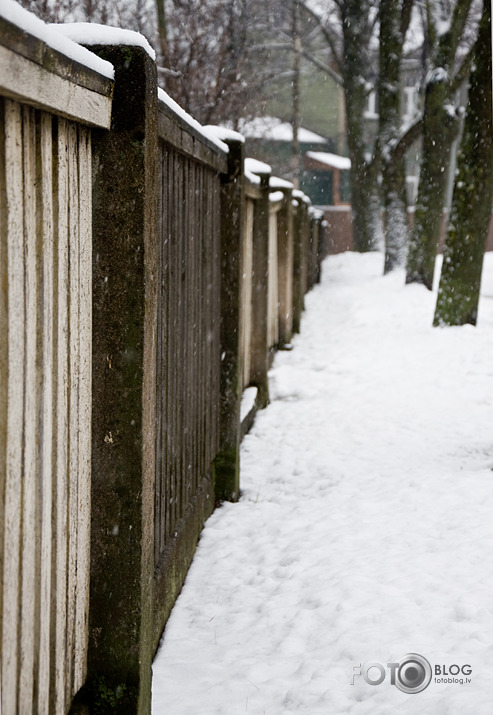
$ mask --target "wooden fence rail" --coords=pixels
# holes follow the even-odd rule
[[[322,218],[309,210],[308,199],[287,182],[271,177],[268,167],[245,171],[243,138],[227,132],[222,143],[175,108],[163,92],[158,95],[155,62],[143,47],[99,43],[90,49],[114,69],[114,79],[64,55],[0,17],[0,565],[1,706],[3,714],[82,712],[150,713],[151,663],[172,606],[185,579],[202,526],[219,499],[239,499],[242,392],[255,385],[258,408],[268,404],[268,372],[273,354],[299,330],[305,292],[318,280],[325,242]]]

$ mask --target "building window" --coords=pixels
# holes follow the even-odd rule
[[[313,205],[324,206],[333,205],[333,172],[330,170],[308,170],[303,173],[302,182],[302,190],[311,198]]]
[[[414,117],[417,107],[417,88],[414,86],[408,86],[404,88],[404,118],[409,120]]]
[[[364,115],[366,119],[378,119],[378,108],[377,95],[374,89],[368,94],[367,101],[365,110]]]

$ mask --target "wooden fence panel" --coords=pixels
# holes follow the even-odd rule
[[[220,275],[221,207],[220,171],[208,161],[211,151],[180,130],[179,121],[165,104],[160,104],[158,237],[159,255],[158,284],[157,378],[158,421],[156,451],[155,526],[154,553],[156,572],[155,605],[155,631],[156,643],[186,573],[203,521],[212,510],[214,502],[214,476],[213,463],[219,449],[221,279]]]
[[[156,513],[155,556],[157,562],[178,527],[199,486],[201,479],[208,473],[218,448],[219,352],[220,295],[219,258],[219,186],[217,177],[213,171],[163,144],[160,156],[160,213],[162,220],[160,231],[160,301],[158,311],[158,377],[157,392],[161,407],[157,454],[158,472],[156,483]]]
[[[2,294],[8,297],[1,314],[2,368],[8,391],[2,393],[2,428],[5,453],[1,478],[6,493],[3,508],[2,581],[2,705],[4,713],[65,712],[85,678],[87,647],[87,614],[89,529],[89,459],[90,411],[87,407],[91,381],[91,324],[90,315],[91,277],[90,143],[87,129],[10,100],[3,100],[1,107],[1,156],[2,256],[7,260],[2,272]],[[81,223],[80,206],[86,218]]]

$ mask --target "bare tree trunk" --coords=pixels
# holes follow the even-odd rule
[[[454,73],[454,66],[460,39],[466,25],[472,0],[457,0],[448,30],[437,39],[437,29],[436,20],[432,18],[433,3],[428,2],[429,20],[429,37],[432,47],[433,69],[426,84],[423,123],[423,141],[419,188],[413,227],[411,233],[407,263],[406,283],[418,282],[432,290],[435,261],[440,239],[446,195],[447,181],[452,145],[458,134],[460,126],[459,117],[453,106],[454,96],[458,87]]]
[[[384,224],[385,236],[385,255],[384,270],[385,274],[404,264],[408,245],[409,229],[405,191],[405,163],[402,159],[399,163],[389,162],[384,165],[382,173],[382,191],[384,200],[385,220]]]
[[[403,157],[396,157],[393,149],[397,143],[401,124],[400,111],[400,82],[401,66],[404,38],[408,23],[403,22],[403,14],[411,3],[402,3],[395,0],[380,0],[380,59],[378,87],[379,107],[379,134],[378,141],[382,167],[382,194],[385,212],[385,257],[384,274],[404,263],[408,240],[408,225],[405,189],[405,162]]]
[[[459,132],[459,116],[450,110],[452,106],[446,105],[449,95],[448,79],[437,72],[436,79],[428,83],[426,91],[423,124],[423,143],[418,196],[409,246],[407,266],[406,283],[418,282],[432,290],[435,261],[441,235],[443,216],[446,198],[447,181],[452,145]]]
[[[368,61],[367,54],[371,31],[368,15],[369,9],[367,3],[356,0],[348,0],[340,5],[343,40],[343,60],[341,68],[343,74],[346,116],[348,150],[351,161],[351,201],[353,221],[353,246],[356,251],[364,252],[375,249],[374,222],[374,196],[376,184],[376,166],[367,159],[367,150],[365,132],[366,128],[364,116],[368,92],[368,87],[364,79],[368,71]]]
[[[468,106],[451,209],[450,224],[448,229],[434,321],[434,325],[449,325],[476,324],[484,249],[490,223],[493,192],[493,152],[491,26],[491,0],[484,0],[482,17],[475,49],[475,66],[471,74]]]
[[[292,181],[296,189],[300,187],[300,154],[299,139],[300,117],[300,74],[301,52],[300,19],[300,10],[298,0],[292,0],[292,30],[293,52],[293,70],[292,93],[292,132],[291,159]]]
[[[158,33],[160,49],[161,59],[164,65],[167,66],[169,58],[167,31],[167,23],[165,7],[165,0],[156,0],[156,6],[158,29]]]

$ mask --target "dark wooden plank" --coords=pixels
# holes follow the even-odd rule
[[[227,168],[227,153],[197,129],[192,126],[163,101],[159,101],[158,129],[160,137],[171,144],[177,150],[189,156],[199,162],[206,164],[218,172],[225,172]]]

